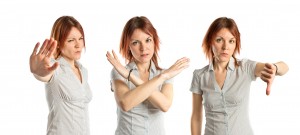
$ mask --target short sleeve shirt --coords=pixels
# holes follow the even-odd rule
[[[49,110],[47,131],[47,135],[90,135],[89,128],[88,105],[92,98],[92,94],[88,82],[87,83],[88,77],[87,70],[78,62],[75,63],[79,68],[82,78],[82,83],[78,78],[73,71],[69,63],[62,57],[57,60],[59,64],[59,66],[55,71],[52,77],[49,82],[45,84],[46,90],[46,94]]]
[[[203,102],[202,103],[204,107],[205,111],[206,124],[205,125],[205,135],[254,135],[250,124],[248,111],[249,103],[249,96],[250,86],[252,81],[256,80],[255,73],[256,62],[246,59],[238,60],[239,66],[235,66],[233,57],[231,58],[227,67],[227,72],[225,81],[222,89],[221,90],[218,84],[217,84],[212,63],[202,69],[198,69],[194,71],[190,91],[196,94],[202,95]]]
[[[149,101],[145,100],[145,101],[132,108],[132,109],[127,112],[123,111],[118,105],[117,110],[117,128],[115,132],[115,135],[165,135],[164,124],[163,112],[159,109],[153,106]],[[111,79],[114,80],[121,80],[125,82],[128,86],[130,90],[136,88],[134,84],[124,78],[114,69],[113,69],[111,73]],[[149,80],[156,76],[160,74],[163,70],[157,70],[153,62],[151,61]],[[135,63],[136,62],[130,62],[126,67],[129,71],[129,69],[133,69],[133,70],[131,74],[133,74],[139,78],[139,74],[138,69]],[[164,84],[169,83],[173,83],[173,79],[170,79],[166,81],[165,80]],[[161,85],[159,89],[160,90],[162,86],[163,85]]]

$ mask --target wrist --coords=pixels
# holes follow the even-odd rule
[[[130,75],[133,70],[134,69],[130,69],[127,77],[127,80],[130,81]]]
[[[160,74],[160,79],[161,77],[164,81],[169,79],[169,76],[167,74],[163,73]]]
[[[278,66],[275,64],[273,64],[275,67],[276,68],[275,75],[277,75],[278,71]]]

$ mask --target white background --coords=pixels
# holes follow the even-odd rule
[[[37,0],[11,0],[0,2],[0,44],[1,48],[0,57],[1,64],[0,77],[1,81],[0,96],[0,135],[43,135],[46,131],[48,109],[45,95],[44,84],[36,80],[30,72],[29,67],[29,57],[36,42],[43,42],[45,38],[49,38],[52,26],[55,20],[62,15],[72,15],[83,25],[86,37],[86,53],[82,54],[81,63],[89,70],[89,83],[93,92],[93,100],[89,103],[91,135],[113,135],[116,127],[116,106],[113,94],[110,90],[110,71],[112,67],[106,59],[105,53],[113,49],[118,52],[119,42],[124,25],[132,16],[147,16],[156,28],[161,41],[160,62],[161,67],[167,68],[179,58],[185,56],[191,59],[190,67],[175,78],[174,91],[174,99],[172,107],[165,115],[165,124],[168,135],[190,135],[190,123],[192,94],[189,90],[193,70],[200,68],[208,64],[202,51],[201,45],[204,35],[212,21],[218,17],[225,16],[232,18],[236,21],[241,34],[242,46],[241,54],[237,58],[247,58],[262,62],[276,62],[281,60],[286,62],[290,68],[289,72],[284,76],[275,78],[270,97],[265,95],[266,84],[259,79],[252,83],[250,99],[250,118],[253,129],[256,135],[277,135],[298,134],[300,117],[300,91],[297,85],[300,67],[298,63],[299,59],[300,14],[299,5],[292,1],[287,0],[283,1],[274,0],[251,2],[227,1],[193,2],[184,2],[176,0],[165,2],[161,1],[120,1],[110,0],[110,2],[67,1],[53,0],[48,2]]]

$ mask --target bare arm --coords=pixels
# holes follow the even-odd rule
[[[116,97],[116,101],[120,103],[119,104],[124,111],[129,110],[133,107],[147,99],[156,107],[163,111],[167,111],[171,105],[172,104],[173,94],[173,88],[172,84],[166,84],[162,86],[162,90],[160,91],[158,90],[158,86],[162,84],[164,81],[173,77],[180,73],[182,70],[188,67],[189,60],[187,58],[183,58],[181,59],[180,59],[173,65],[167,70],[163,72],[163,73],[147,82],[144,83],[141,79],[137,77],[132,74],[129,79],[136,87],[136,89],[129,91],[129,89],[125,83],[121,84],[121,80],[119,84],[121,88],[119,89],[125,90],[125,92],[121,92],[120,95],[118,94],[120,91],[115,93]],[[106,57],[107,55],[108,60],[121,75],[126,79],[129,73],[129,72],[125,67],[121,65],[116,55],[113,50],[113,57],[108,51]],[[162,82],[157,83],[151,83],[152,80],[156,80],[156,78],[160,78],[161,76],[165,76],[162,78],[164,78]],[[123,97],[124,99],[128,98],[128,100],[122,100],[125,102],[121,102]],[[137,92],[138,89],[142,89],[138,91],[145,91],[143,92]],[[135,97],[143,97],[139,100],[140,99]],[[129,106],[123,105],[125,104],[129,104]],[[154,84],[154,87],[148,85],[152,85]],[[146,85],[145,86],[147,87],[140,87],[142,86]],[[116,88],[116,92],[117,90],[118,88]],[[116,81],[113,82],[117,82],[117,79]],[[141,94],[143,95],[138,95]]]
[[[115,96],[117,103],[124,111],[128,111],[139,104],[145,100],[151,95],[153,91],[157,90],[159,85],[163,83],[166,79],[166,77],[162,74],[155,77],[147,82],[140,85],[134,89],[132,90],[129,89],[127,85],[123,81],[119,80],[115,80],[112,82],[112,86],[115,91]]]
[[[271,90],[271,84],[272,84],[275,77],[277,75],[281,76],[288,72],[289,68],[288,67],[283,61],[272,64],[270,63],[257,63],[255,69],[255,75],[256,77],[260,77],[263,81],[267,83],[267,85],[266,94],[269,95]]]
[[[52,57],[57,45],[57,43],[52,37],[50,40],[46,39],[43,43],[43,44],[38,53],[37,52],[40,43],[38,43],[36,44],[32,53],[30,57],[30,70],[33,74],[36,79],[43,82],[48,82],[52,76],[53,75],[53,71],[58,67],[58,63],[57,62],[51,66],[50,59]]]
[[[202,95],[193,93],[193,107],[191,119],[191,135],[201,135],[202,128],[203,110],[202,99]]]

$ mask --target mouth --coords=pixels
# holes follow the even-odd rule
[[[221,53],[221,55],[228,55],[228,53]]]
[[[141,57],[146,57],[150,54],[142,54]]]

